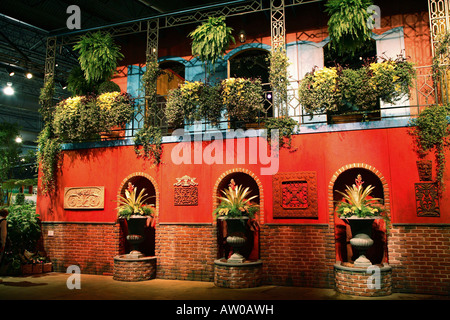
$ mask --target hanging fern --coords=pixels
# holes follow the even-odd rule
[[[96,82],[102,82],[110,79],[113,75],[118,65],[118,61],[124,57],[120,51],[120,47],[114,43],[112,36],[110,34],[99,31],[95,33],[83,36],[78,43],[74,46],[74,50],[77,50],[80,55],[78,59],[82,70],[86,79],[89,83]]]
[[[231,35],[233,30],[231,27],[227,27],[225,23],[225,17],[209,17],[208,21],[199,26],[192,32],[189,35],[193,41],[192,44],[192,54],[199,57],[202,62],[206,63],[208,73],[214,70],[214,66],[219,57],[224,54],[230,43],[231,42],[235,43],[235,38]]]
[[[372,0],[330,0],[325,4],[326,8],[326,12],[331,16],[328,22],[328,29],[332,48],[340,52],[346,52],[353,55],[366,41],[370,40],[371,36],[371,30],[368,28],[367,23],[370,13],[367,12],[367,8],[372,4]]]

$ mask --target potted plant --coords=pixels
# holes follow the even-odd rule
[[[198,56],[201,61],[205,64],[205,71],[209,74],[215,70],[215,63],[224,53],[231,42],[235,43],[235,39],[231,34],[233,30],[232,28],[226,26],[225,17],[221,16],[222,17],[209,17],[207,21],[202,24],[189,34],[192,40],[192,52],[193,56]]]
[[[239,123],[255,121],[260,112],[264,112],[264,102],[262,85],[260,79],[232,78],[222,80],[221,84],[222,88],[221,93],[226,113],[230,120],[233,128],[239,127]]]
[[[339,203],[337,207],[337,215],[351,226],[352,238],[349,243],[361,253],[354,263],[355,267],[366,267],[372,264],[365,256],[366,251],[372,246],[373,241],[370,237],[372,233],[372,225],[375,219],[385,219],[387,232],[389,227],[389,217],[384,213],[385,209],[381,198],[372,198],[370,195],[374,188],[371,184],[364,189],[361,175],[359,173],[352,187],[346,186],[345,193],[338,190],[335,191],[343,195],[343,199]]]
[[[96,102],[100,110],[100,115],[103,122],[101,128],[105,130],[104,135],[115,137],[119,137],[124,135],[124,131],[118,131],[124,129],[127,123],[132,120],[134,109],[134,101],[128,93],[122,93],[119,91],[114,91],[112,92],[107,92],[97,95]]]
[[[367,22],[370,15],[367,9],[369,6],[373,4],[371,0],[330,0],[325,4],[326,8],[326,11],[330,16],[328,23],[328,30],[332,46],[333,49],[339,52],[344,52],[348,54],[353,55],[359,48],[363,46],[365,42],[370,40],[371,36],[371,31],[368,26]]]
[[[227,262],[242,262],[246,259],[238,252],[240,248],[245,245],[246,239],[245,237],[246,225],[249,219],[253,219],[259,210],[259,205],[251,202],[257,195],[248,197],[251,191],[248,187],[244,189],[242,185],[237,186],[232,178],[228,189],[222,190],[224,197],[216,197],[221,201],[217,208],[213,212],[213,216],[217,219],[222,219],[226,222],[227,232],[227,236],[226,240],[229,245],[233,247],[233,254]]]
[[[144,241],[144,230],[150,219],[152,219],[154,226],[155,211],[153,207],[145,203],[150,197],[145,193],[145,187],[137,194],[137,188],[133,186],[130,181],[126,190],[125,191],[125,197],[119,195],[119,201],[118,199],[119,206],[117,207],[119,219],[126,219],[128,230],[127,241],[133,246],[133,250],[129,254],[130,257],[138,258],[144,255],[138,251],[138,245]]]

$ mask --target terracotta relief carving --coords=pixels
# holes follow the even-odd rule
[[[273,183],[273,214],[274,218],[314,218],[318,217],[317,200],[317,191],[316,172],[291,172],[287,173],[279,173],[273,176],[272,185]]]
[[[422,217],[440,217],[439,201],[439,197],[438,188],[436,183],[415,183],[415,188],[416,208],[417,216]]]
[[[64,209],[84,209],[88,210],[93,209],[104,209],[104,187],[66,187],[64,194]]]
[[[174,206],[198,206],[198,183],[194,181],[197,178],[192,178],[186,175],[177,179],[177,183],[174,183]]]

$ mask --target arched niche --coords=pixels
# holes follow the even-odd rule
[[[151,205],[154,207],[157,217],[159,213],[159,189],[154,178],[147,174],[142,172],[131,174],[122,181],[119,189],[118,196],[125,197],[125,191],[130,183],[137,188],[137,195],[144,187],[145,189],[144,194],[147,194],[144,204]],[[150,225],[145,228],[145,241],[140,245],[139,250],[146,256],[155,256],[155,228]],[[121,221],[121,229],[125,237],[126,235],[126,221]],[[124,240],[124,246],[125,252],[129,252],[130,248],[128,242]]]
[[[262,185],[258,177],[250,171],[246,169],[233,169],[226,172],[219,177],[213,189],[213,211],[221,201],[216,198],[223,195],[222,190],[227,189],[233,179],[236,185],[242,185],[244,189],[248,187],[251,191],[249,197],[256,195],[257,197],[252,201],[260,206],[259,212],[255,218],[259,223],[257,222],[247,226],[246,236],[247,238],[247,244],[241,253],[249,260],[255,260],[259,259],[259,227],[264,215],[264,198],[262,189]],[[226,228],[224,223],[220,220],[213,221],[217,224],[217,236],[218,254],[217,258],[228,258],[231,248],[226,243]]]
[[[341,219],[336,215],[336,208],[338,204],[342,199],[342,195],[337,190],[345,193],[346,186],[351,187],[355,182],[356,177],[360,174],[364,183],[363,184],[363,189],[370,185],[375,186],[370,197],[382,199],[387,211],[388,216],[390,216],[389,199],[389,193],[386,181],[379,171],[369,165],[361,164],[354,164],[345,166],[336,172],[330,184],[330,190],[332,194],[332,203],[329,207],[332,221],[334,221],[335,231],[335,239],[336,261],[347,262],[352,262],[358,257],[348,241],[352,238],[350,227]],[[380,219],[375,221],[373,225],[372,238],[374,243],[367,253],[367,258],[374,264],[378,264],[387,262],[387,245],[386,226],[384,220]]]

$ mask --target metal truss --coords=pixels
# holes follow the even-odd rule
[[[434,56],[436,48],[442,36],[449,31],[450,27],[449,18],[449,0],[428,0],[430,27],[432,50],[433,57]],[[440,61],[443,63],[448,64],[448,61]]]
[[[271,35],[272,49],[283,48],[285,47],[285,5],[284,0],[271,0],[270,4],[271,18]]]

